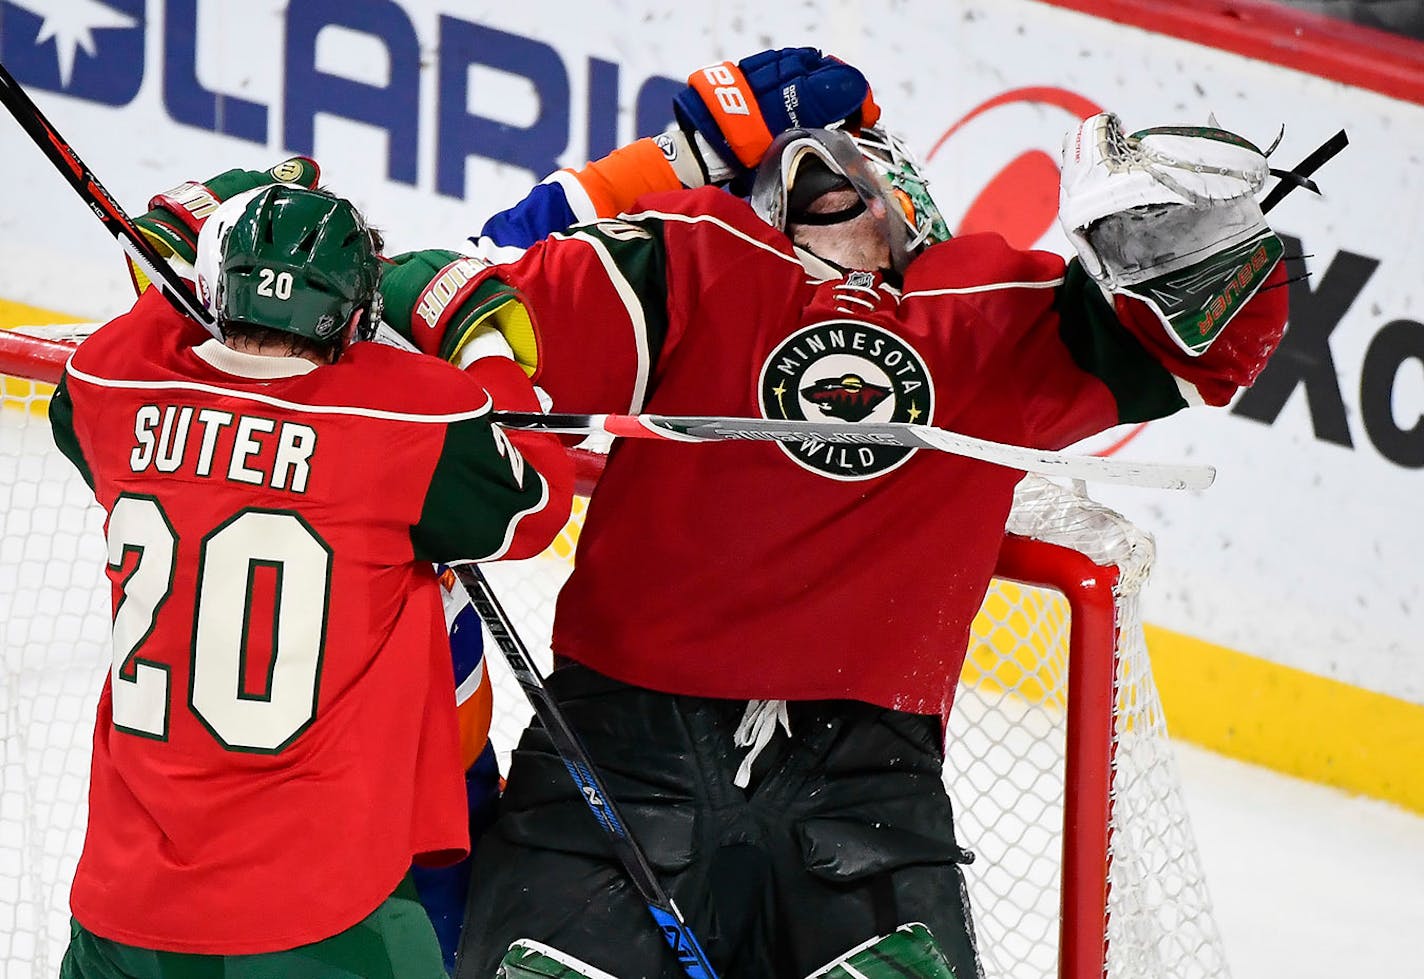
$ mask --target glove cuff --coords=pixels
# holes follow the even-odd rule
[[[197,238],[204,223],[222,202],[250,189],[276,183],[288,183],[311,189],[320,181],[320,167],[308,157],[292,157],[265,171],[229,170],[204,183],[187,181],[150,199],[149,210],[135,222],[158,246],[192,264],[195,259]]]
[[[386,322],[423,352],[454,362],[477,328],[496,311],[518,298],[513,289],[494,279],[480,277],[487,266],[479,260],[447,250],[432,249],[396,256],[383,273],[380,292],[384,300]]]

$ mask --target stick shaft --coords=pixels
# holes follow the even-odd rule
[[[567,722],[512,623],[479,567],[469,563],[452,566],[547,732],[576,785],[671,948],[684,972],[692,979],[715,979],[717,975],[673,900],[662,887],[636,840],[629,834],[626,824],[594,767],[585,746]]]
[[[124,211],[70,146],[58,133],[39,108],[4,66],[0,64],[0,100],[26,133],[88,206],[91,211],[175,309],[204,326],[216,336],[217,330],[212,315],[196,299],[180,277],[154,250]]]
[[[495,412],[495,421],[507,427],[571,433],[605,432],[616,436],[688,442],[727,441],[771,441],[793,444],[812,442],[852,445],[889,446],[937,450],[1017,470],[1051,476],[1168,489],[1206,489],[1214,480],[1215,470],[1209,466],[1137,462],[1029,448],[993,442],[930,426],[889,422],[881,423],[768,419],[718,416],[593,415]]]

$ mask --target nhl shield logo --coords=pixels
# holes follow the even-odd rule
[[[927,423],[933,412],[933,387],[925,362],[907,342],[880,327],[854,320],[832,320],[806,327],[789,336],[772,351],[764,363],[758,383],[762,414],[769,419]],[[797,444],[780,443],[780,448],[801,467],[840,480],[870,479],[902,465],[914,450],[906,447],[841,444],[810,441]]]

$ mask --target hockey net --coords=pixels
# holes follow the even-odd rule
[[[978,857],[965,869],[983,966],[987,979],[1088,979],[1094,977],[1200,979],[1228,976],[1142,635],[1137,599],[1152,562],[1152,540],[1116,513],[1032,477],[1020,487],[996,578],[978,615],[948,734],[946,783],[956,808],[958,840]],[[68,934],[67,891],[83,839],[87,777],[95,702],[109,666],[109,613],[101,513],[78,475],[53,446],[45,413],[51,386],[69,348],[59,341],[25,339],[0,331],[0,624],[0,979],[56,974]],[[537,559],[487,566],[487,572],[524,639],[546,665],[554,594],[571,567],[582,511],[582,499],[561,538]],[[497,653],[488,663],[496,688],[495,745],[506,756],[531,712]]]

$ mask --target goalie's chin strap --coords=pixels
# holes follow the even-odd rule
[[[1348,145],[1347,133],[1342,129],[1315,150],[1293,169],[1285,170],[1270,168],[1270,174],[1279,178],[1279,182],[1260,203],[1262,213],[1267,213],[1289,193],[1299,186],[1319,195],[1319,187],[1308,177]]]

